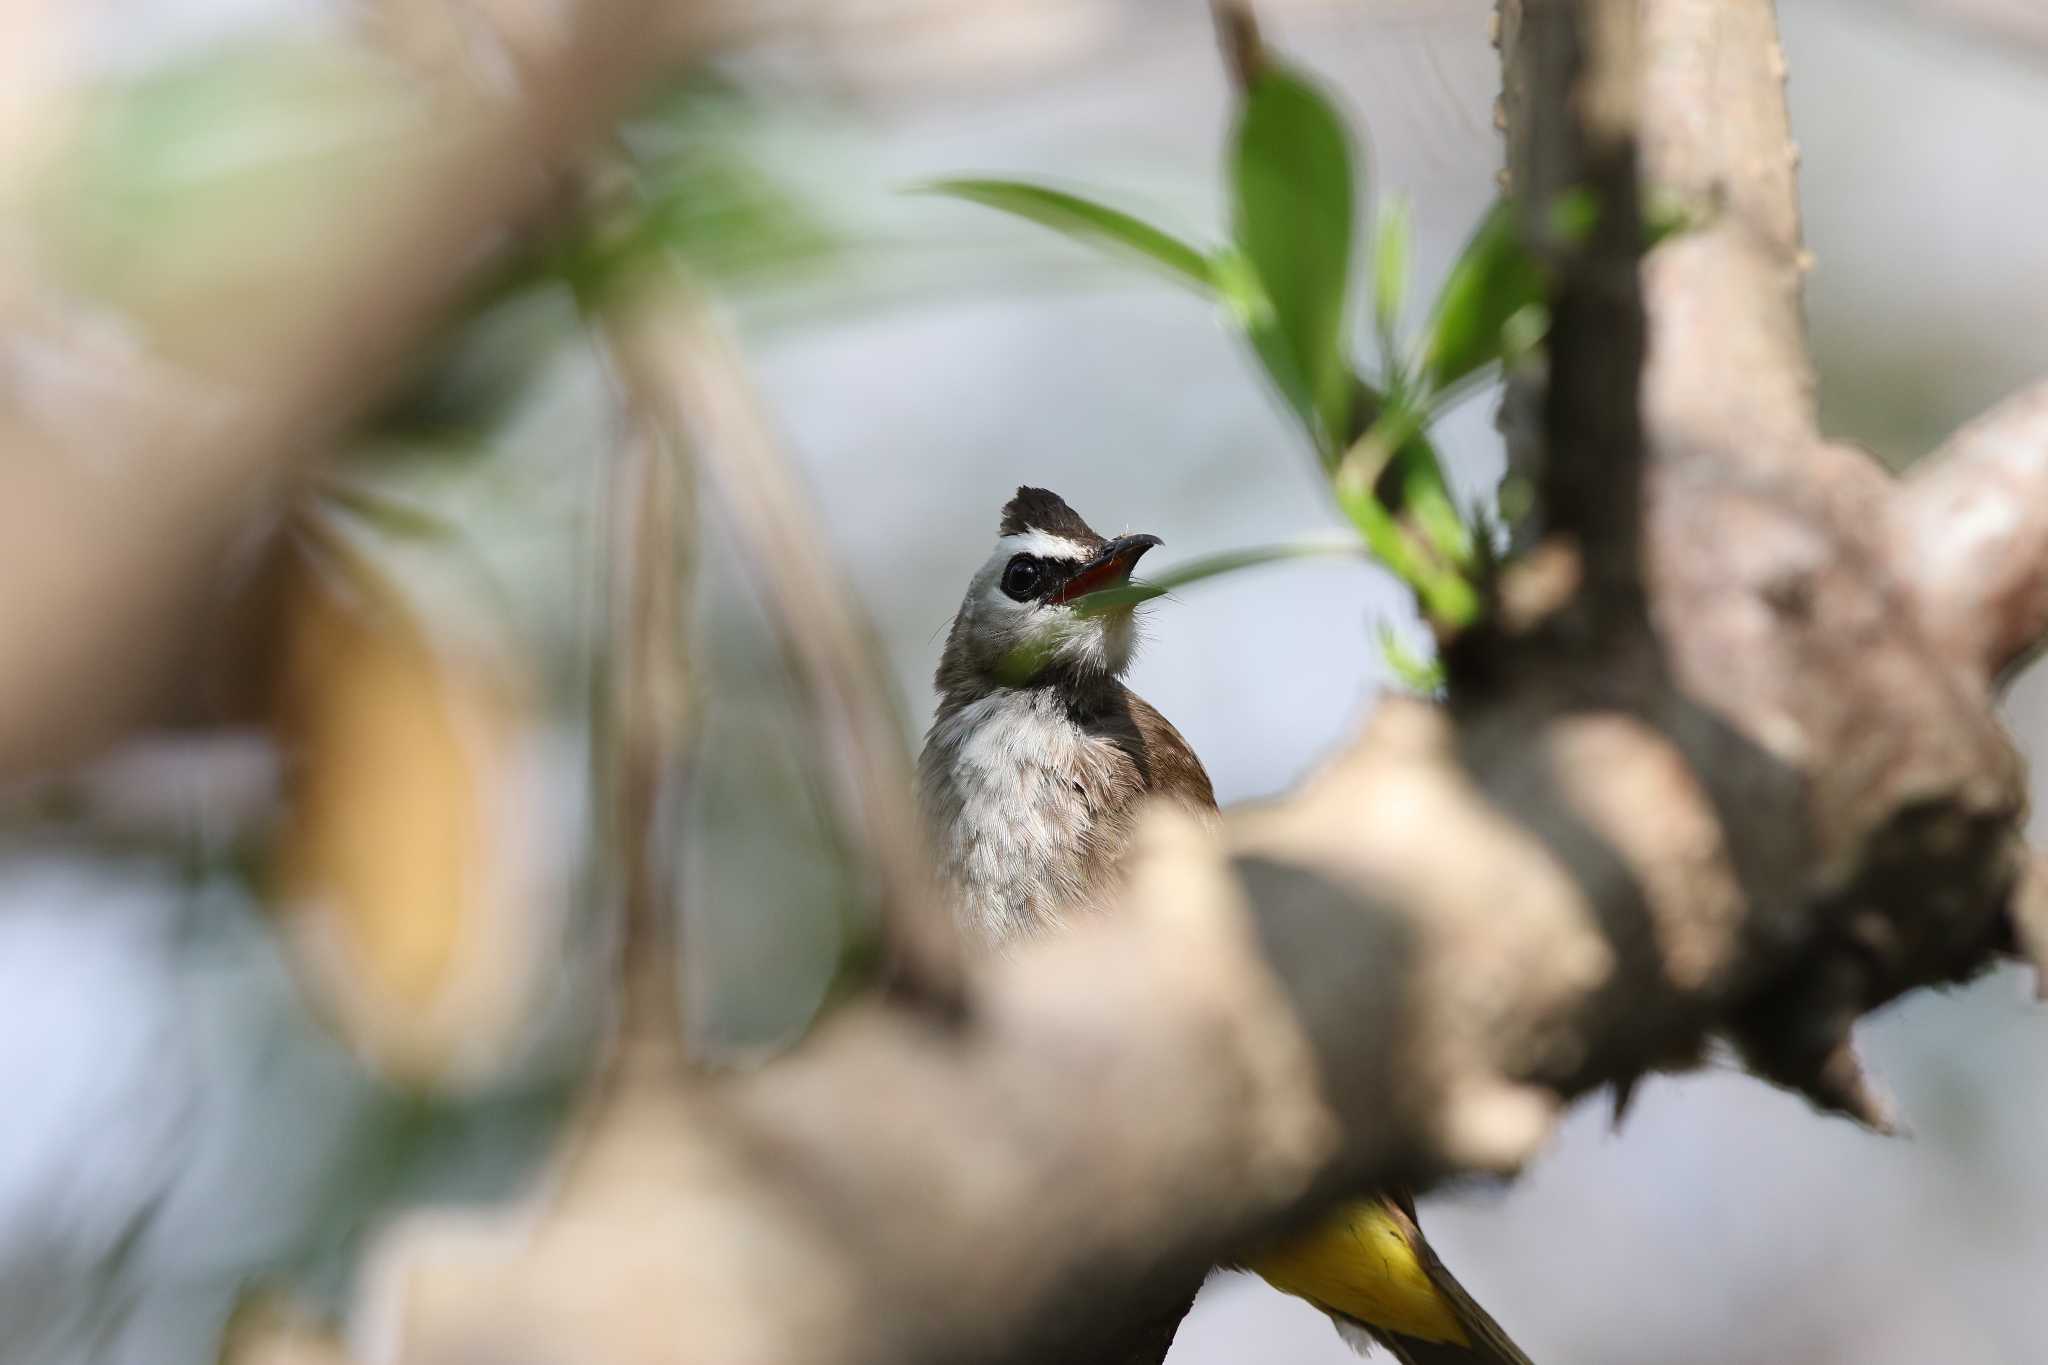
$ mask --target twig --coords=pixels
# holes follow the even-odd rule
[[[677,412],[637,328],[616,325],[610,332],[611,354],[624,382],[629,432],[613,463],[607,524],[610,627],[607,636],[608,685],[600,690],[608,713],[599,728],[599,776],[612,827],[606,850],[623,914],[621,1051],[635,1053],[635,1064],[676,1062],[683,1023],[676,946],[676,884],[669,824],[694,722],[691,671],[684,626],[695,555],[695,498]]]
[[[936,896],[902,735],[869,629],[837,584],[822,531],[809,511],[738,356],[688,286],[675,282],[650,305],[647,344],[697,436],[697,449],[730,514],[750,565],[765,587],[777,626],[802,687],[828,768],[838,819],[868,856],[882,913],[886,966],[891,987],[948,1015],[965,1002],[960,943]]]
[[[1225,67],[1240,93],[1250,91],[1264,67],[1266,58],[1257,19],[1250,0],[1212,0],[1212,15]]]

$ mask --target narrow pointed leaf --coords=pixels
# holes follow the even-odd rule
[[[1342,120],[1327,98],[1307,79],[1280,66],[1270,66],[1260,74],[1245,99],[1236,131],[1230,168],[1236,245],[1257,279],[1272,311],[1274,335],[1253,342],[1273,372],[1272,355],[1285,354],[1312,402],[1327,457],[1350,424],[1351,376],[1344,336],[1355,192],[1350,141]],[[1274,379],[1286,389],[1287,377],[1275,372]]]
[[[1499,200],[1465,246],[1441,289],[1429,324],[1423,374],[1431,389],[1444,389],[1503,357],[1503,334],[1512,319],[1538,316],[1545,302],[1542,270],[1523,245],[1511,200]],[[1528,337],[1517,334],[1515,344],[1526,344]]]
[[[1340,444],[1325,437],[1308,378],[1299,365],[1294,347],[1252,265],[1239,249],[1231,248],[1218,253],[1212,264],[1222,299],[1247,340],[1272,385],[1300,423],[1325,465],[1333,461]]]
[[[1382,624],[1379,630],[1379,640],[1383,659],[1401,682],[1413,691],[1424,696],[1440,695],[1447,683],[1447,673],[1440,658],[1420,656],[1406,646],[1389,626]]]
[[[1327,538],[1245,548],[1199,557],[1150,579],[1098,590],[1076,599],[1072,605],[1077,614],[1087,616],[1141,604],[1194,582],[1248,568],[1285,560],[1320,557],[1363,557],[1367,549],[1354,538]]]
[[[1219,287],[1207,255],[1175,236],[1124,212],[1071,193],[1031,183],[999,179],[949,179],[923,186],[923,190],[996,208],[1052,229],[1075,240],[1136,253],[1208,294]]]
[[[1375,240],[1373,308],[1383,364],[1391,376],[1402,372],[1397,348],[1411,259],[1412,216],[1406,199],[1394,195],[1385,202]]]

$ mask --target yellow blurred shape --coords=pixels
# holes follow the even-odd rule
[[[525,721],[524,689],[452,649],[441,650],[389,584],[359,556],[328,539],[316,553],[296,555],[283,598],[281,673],[273,718],[285,760],[287,810],[276,848],[277,902],[284,908],[294,963],[346,1039],[393,1080],[414,1085],[443,1084],[472,1076],[502,1058],[523,1015],[541,930],[530,847],[509,818],[518,781],[513,766]]]
[[[355,1365],[343,1345],[331,1329],[281,1293],[268,1289],[245,1292],[224,1329],[219,1359],[221,1365]]]

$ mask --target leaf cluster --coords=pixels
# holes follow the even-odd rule
[[[1401,338],[1410,271],[1411,222],[1404,202],[1392,199],[1378,216],[1370,238],[1370,288],[1378,365],[1368,370],[1352,352],[1355,215],[1365,176],[1345,119],[1313,79],[1271,61],[1253,76],[1242,100],[1226,157],[1230,216],[1229,240],[1207,249],[1099,200],[1045,185],[1007,179],[948,179],[928,189],[996,208],[1151,266],[1219,303],[1298,427],[1364,548],[1408,585],[1439,634],[1462,630],[1480,615],[1489,546],[1480,514],[1458,509],[1428,428],[1447,407],[1539,342],[1547,324],[1543,273],[1521,242],[1510,203],[1498,203],[1472,234],[1408,345]],[[1275,551],[1246,551],[1198,562],[1174,575],[1180,583],[1274,558]],[[1119,605],[1147,588],[1110,589],[1100,606]]]

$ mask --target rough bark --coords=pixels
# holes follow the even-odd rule
[[[2048,450],[2048,383],[2020,393],[1963,429],[1891,491],[1894,545],[1933,641],[1965,681],[2004,678],[2031,657],[2048,631],[2048,576],[2040,572],[2048,552]]]

